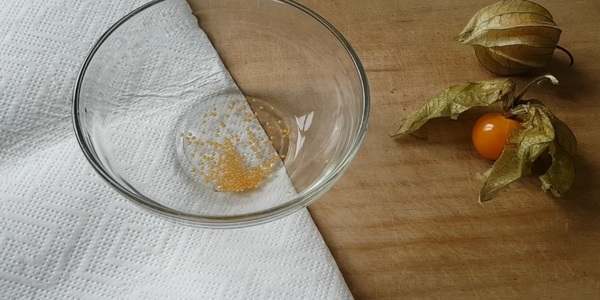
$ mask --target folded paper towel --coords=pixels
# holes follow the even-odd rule
[[[189,213],[204,215],[229,215],[253,213],[280,205],[296,196],[296,192],[276,152],[246,100],[227,71],[205,33],[198,28],[198,23],[185,2],[169,0],[151,6],[128,20],[108,37],[97,50],[86,70],[81,87],[81,111],[85,109],[81,122],[91,137],[95,152],[117,177],[139,192],[165,206]],[[252,136],[261,157],[270,158],[274,164],[274,174],[257,189],[244,193],[224,193],[215,191],[216,186],[199,175],[195,175],[192,170],[208,171],[211,161],[199,162],[201,157],[218,152],[208,146],[209,142],[221,143],[237,138],[236,150],[244,153],[247,164],[255,166],[263,162],[252,151]],[[187,144],[182,134],[204,141],[205,147]]]
[[[7,0],[0,7],[0,26],[3,30],[0,44],[0,299],[27,298],[58,299],[67,298],[93,298],[248,299],[283,298],[287,299],[352,298],[335,263],[306,210],[267,225],[237,230],[205,230],[173,224],[139,209],[118,195],[95,174],[84,158],[71,131],[70,110],[72,85],[81,62],[95,40],[112,22],[145,1],[29,1]],[[172,6],[177,18],[194,18],[184,0],[168,0],[164,5]]]

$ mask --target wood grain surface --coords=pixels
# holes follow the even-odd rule
[[[358,156],[342,179],[320,200],[309,208],[356,298],[361,299],[454,298],[459,299],[479,298],[600,299],[600,2],[596,0],[560,1],[538,1],[552,12],[563,31],[561,45],[571,50],[576,59],[574,67],[566,67],[566,57],[557,51],[550,72],[561,80],[560,87],[533,90],[529,95],[542,100],[573,129],[579,141],[579,155],[577,163],[577,182],[572,192],[564,199],[554,199],[540,191],[539,182],[535,178],[515,183],[493,201],[482,206],[476,200],[481,182],[477,175],[490,167],[490,163],[477,157],[470,143],[470,129],[476,116],[470,115],[453,122],[435,122],[428,127],[428,140],[403,139],[394,141],[387,136],[399,119],[447,86],[471,80],[481,80],[495,77],[479,66],[471,48],[459,44],[453,40],[472,15],[481,7],[494,1],[458,0],[451,1],[393,0],[302,0],[301,2],[326,18],[342,32],[356,49],[366,69],[371,87],[372,107],[368,137]],[[517,77],[520,83],[531,77]]]

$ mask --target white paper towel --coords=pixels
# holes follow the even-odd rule
[[[150,7],[130,19],[107,38],[95,54],[88,67],[81,89],[82,107],[88,108],[81,121],[90,132],[95,149],[107,149],[98,152],[104,163],[121,179],[141,193],[165,206],[186,212],[204,215],[226,215],[251,213],[277,206],[297,195],[282,164],[264,131],[203,31],[199,30],[197,21],[186,2],[181,0],[168,0]],[[191,146],[179,135],[189,133],[203,141],[223,143],[225,139],[239,138],[236,149],[245,154],[248,165],[258,166],[262,161],[256,158],[252,150],[250,134],[260,144],[259,151],[266,160],[275,159],[274,174],[254,191],[242,193],[223,193],[214,191],[214,187],[200,176],[191,174],[191,169],[209,171],[210,161],[198,163],[204,154],[215,154],[216,150],[207,144]],[[196,158],[190,158],[196,149]]]
[[[95,174],[84,158],[71,131],[70,110],[72,85],[83,58],[97,37],[114,21],[144,1],[36,1],[5,0],[0,6],[0,192],[0,299],[81,299],[143,298],[148,299],[338,299],[352,298],[336,265],[306,210],[279,221],[262,226],[236,230],[203,230],[170,223],[139,209],[118,195]]]

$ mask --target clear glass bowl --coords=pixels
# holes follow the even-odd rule
[[[79,75],[73,98],[73,117],[75,132],[83,152],[96,171],[115,189],[138,205],[174,220],[205,227],[241,227],[275,220],[306,206],[326,191],[345,170],[355,155],[365,136],[369,111],[369,98],[367,80],[359,59],[349,44],[335,28],[320,16],[296,2],[267,0],[249,1],[171,0],[158,0],[146,4],[123,17],[102,35],[87,57]],[[245,192],[219,191],[224,185],[214,178],[225,175],[222,164],[227,162],[224,150],[225,141],[230,141],[228,148],[242,157],[243,165],[256,170],[268,156],[270,176],[254,190]]]

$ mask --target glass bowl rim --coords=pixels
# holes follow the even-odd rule
[[[366,136],[370,107],[370,99],[368,82],[365,71],[355,51],[344,37],[332,24],[316,13],[303,5],[291,0],[268,0],[288,5],[311,17],[327,29],[345,50],[352,60],[361,83],[363,103],[363,109],[358,128],[354,134],[351,147],[331,171],[314,183],[306,190],[282,204],[263,210],[246,214],[227,216],[207,216],[182,212],[165,206],[143,195],[136,195],[114,180],[103,168],[86,142],[79,116],[79,107],[81,87],[87,70],[96,53],[102,45],[115,30],[139,13],[161,2],[171,0],[153,0],[133,10],[121,18],[108,28],[95,43],[86,56],[78,75],[72,97],[72,116],[73,128],[79,145],[86,158],[100,177],[122,195],[138,206],[178,223],[206,228],[239,228],[266,223],[289,215],[307,206],[328,190],[342,175],[356,155]]]

